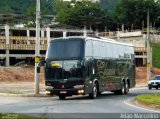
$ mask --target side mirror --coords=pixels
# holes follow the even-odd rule
[[[41,61],[41,66],[45,66],[46,61],[44,60]]]
[[[44,66],[46,62],[45,60],[41,60],[38,64],[38,67]]]

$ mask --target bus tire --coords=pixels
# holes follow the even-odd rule
[[[125,94],[125,84],[126,83],[122,82],[122,86],[120,90],[115,90],[114,93],[116,95],[121,95]]]
[[[113,91],[115,95],[118,95],[119,94],[119,90],[115,90],[117,91]]]
[[[63,100],[67,97],[64,95],[59,95],[59,99],[62,100]]]
[[[128,94],[129,90],[129,86],[128,82],[125,82],[124,86],[125,85],[124,89],[125,87],[124,94]]]
[[[92,93],[89,94],[89,98],[91,99],[95,99],[97,97],[98,93],[98,88],[97,83],[94,83],[92,90]]]
[[[126,85],[125,87],[125,82],[123,80],[122,84],[122,88],[120,90],[120,95],[124,95],[125,93],[126,87],[125,89]]]

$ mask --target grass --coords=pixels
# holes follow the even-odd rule
[[[143,95],[139,95],[136,97],[136,101],[137,99],[138,101],[146,103],[146,104],[150,104],[160,107],[160,94],[141,94]]]
[[[47,119],[45,118],[37,117],[26,115],[20,114],[6,113],[0,113],[0,119]]]
[[[152,47],[152,56],[153,66],[159,68],[160,68],[160,44],[153,44],[151,45]]]

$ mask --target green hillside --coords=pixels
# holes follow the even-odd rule
[[[114,9],[115,6],[118,1],[119,0],[101,0],[100,3],[101,7],[106,10],[110,12]]]
[[[19,14],[27,14],[27,12],[34,11],[33,9],[35,9],[36,4],[36,0],[0,0],[0,14],[10,13]],[[49,5],[55,0],[41,0],[41,8],[42,12],[44,9],[46,13],[49,14],[53,14],[53,10],[52,5]]]
[[[153,66],[159,68],[160,68],[160,44],[152,44],[152,54],[153,52],[152,56],[153,60],[152,58],[153,62]]]
[[[10,13],[21,14],[29,14],[30,11],[34,11],[36,4],[36,0],[0,0],[0,14]],[[53,5],[55,0],[41,0],[41,8],[42,14],[44,11],[46,15],[51,14],[53,15],[54,14],[54,10]],[[101,0],[101,3],[100,4],[103,9],[106,9],[111,10],[117,2],[119,0]]]

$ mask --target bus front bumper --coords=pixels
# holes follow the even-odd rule
[[[45,91],[46,95],[64,95],[68,96],[77,95],[85,95],[85,93],[84,88],[80,88],[82,89],[46,89],[46,93]]]

